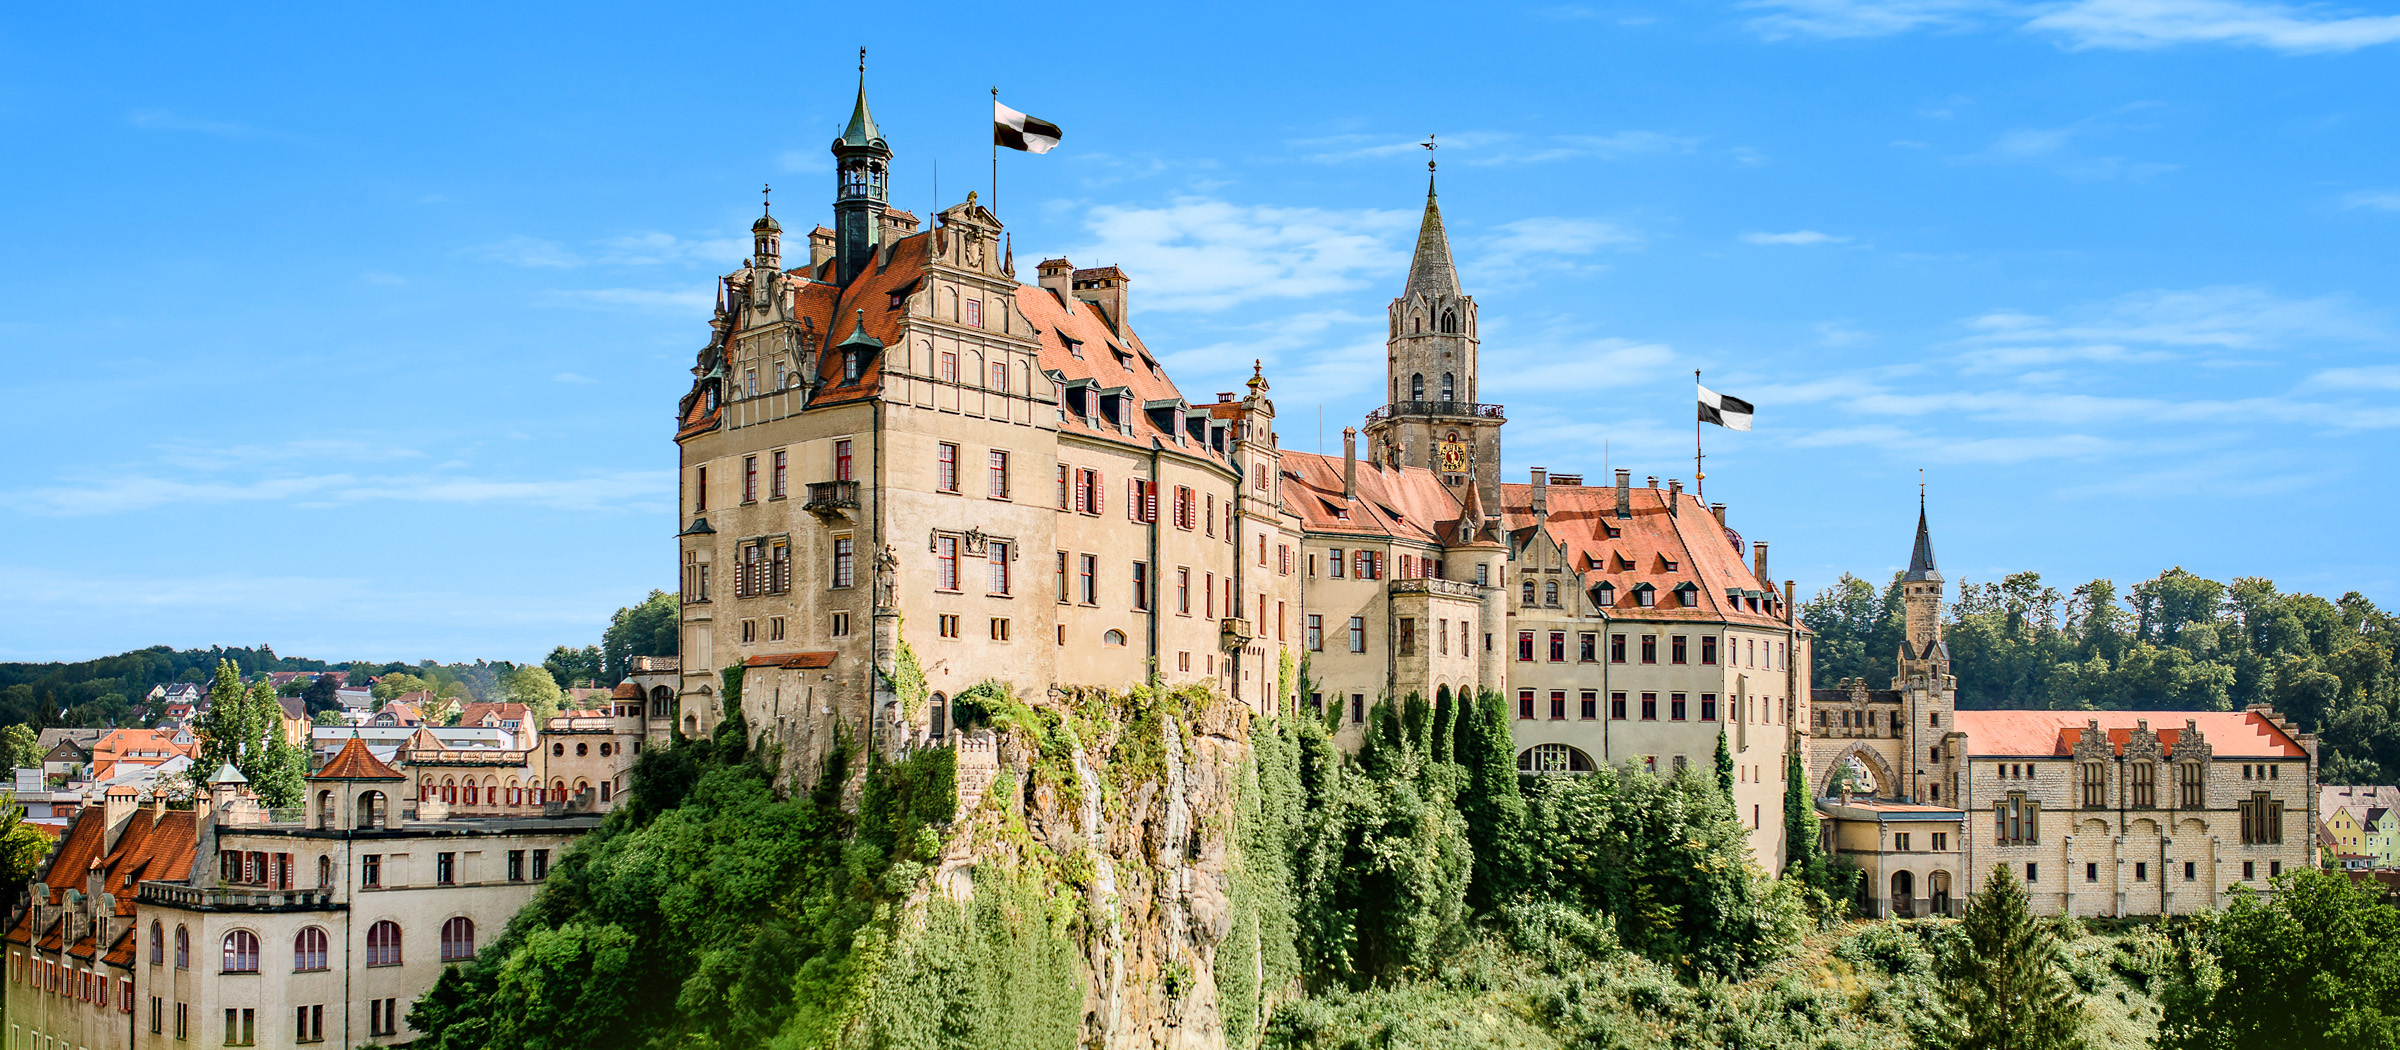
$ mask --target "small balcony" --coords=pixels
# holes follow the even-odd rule
[[[810,483],[806,486],[807,498],[803,509],[810,513],[823,516],[841,513],[859,508],[858,481],[826,481]]]
[[[1425,594],[1480,600],[1487,589],[1471,582],[1428,577],[1393,578],[1390,582],[1389,589],[1392,595]]]
[[[338,908],[334,891],[329,889],[281,889],[235,886],[197,887],[184,882],[144,881],[137,886],[138,899],[144,903],[167,905],[193,911],[242,911],[247,912],[318,911]]]
[[[1251,623],[1246,618],[1228,617],[1220,620],[1221,634],[1221,647],[1226,651],[1231,652],[1248,644],[1255,636]]]
[[[1451,417],[1505,420],[1504,405],[1451,401],[1404,401],[1391,403],[1372,410],[1365,420],[1370,425],[1396,417],[1413,416]]]

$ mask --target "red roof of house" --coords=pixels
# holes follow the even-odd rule
[[[1736,546],[1736,538],[1697,496],[1687,492],[1675,498],[1667,488],[1634,487],[1629,490],[1630,518],[1617,518],[1614,486],[1546,485],[1547,521],[1536,523],[1530,484],[1502,484],[1501,491],[1503,525],[1521,546],[1537,527],[1559,545],[1568,569],[1589,593],[1605,581],[1615,585],[1614,614],[1648,620],[1693,620],[1781,627],[1789,626],[1775,611],[1781,593],[1757,577]],[[1656,592],[1655,606],[1641,608],[1634,592],[1645,582]],[[1696,604],[1687,608],[1672,598],[1677,587],[1691,583]],[[1760,598],[1755,611],[1748,605],[1750,593]],[[1745,592],[1738,604],[1727,592]]]
[[[360,737],[354,734],[336,755],[310,778],[320,780],[399,780],[406,778],[373,755]]]
[[[2197,727],[2215,758],[2303,758],[2307,753],[2291,736],[2257,711],[2228,712],[2133,711],[1959,711],[1955,713],[1956,728],[1967,735],[1969,754],[2068,757],[2090,723],[2096,722],[2109,739],[2113,752],[2120,754],[2139,723],[2148,722],[2171,754],[2188,721]]]
[[[1393,468],[1362,459],[1356,469],[1356,500],[1344,500],[1344,458],[1287,451],[1282,458],[1285,477],[1284,500],[1286,509],[1301,516],[1305,530],[1315,533],[1347,533],[1434,545],[1447,541],[1461,513],[1460,502],[1432,471],[1416,467]]]

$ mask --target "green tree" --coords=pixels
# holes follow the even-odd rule
[[[25,811],[12,792],[0,791],[0,879],[13,891],[23,887],[50,848],[51,839],[36,828],[23,822]]]
[[[336,675],[331,673],[321,673],[312,678],[302,693],[305,709],[312,714],[334,710],[339,707],[338,693],[340,683]]]
[[[1514,737],[1505,699],[1495,690],[1485,689],[1472,694],[1462,693],[1453,701],[1463,707],[1456,719],[1451,753],[1464,774],[1455,805],[1466,822],[1466,832],[1473,855],[1473,874],[1469,888],[1469,900],[1476,908],[1489,910],[1521,893],[1532,864],[1523,832],[1527,817],[1526,804],[1520,790]]]
[[[544,667],[525,666],[513,669],[504,674],[501,679],[502,695],[506,702],[526,704],[534,726],[542,726],[564,706],[565,697],[552,673]]]
[[[2276,878],[2272,895],[2243,892],[2213,921],[2202,919],[2183,938],[2181,965],[2162,997],[2165,1014],[2158,1045],[2172,1050],[2296,1050],[2319,1047],[2388,1047],[2400,1045],[2400,911],[2343,874],[2301,867]]]
[[[601,680],[603,684],[613,684],[623,679],[629,670],[631,658],[639,656],[674,656],[678,651],[682,613],[679,600],[666,592],[654,590],[641,603],[617,610],[603,634]]]
[[[312,725],[318,727],[339,727],[349,724],[347,717],[339,710],[317,711],[312,717]]]
[[[555,685],[562,690],[575,687],[580,683],[597,681],[603,673],[603,661],[600,646],[573,647],[561,645],[554,648],[545,660],[543,666],[553,677]]]
[[[42,764],[42,753],[39,743],[39,736],[32,726],[20,723],[7,726],[0,740],[0,747],[4,747],[10,768],[39,768]]]
[[[1721,792],[1730,801],[1733,795],[1735,783],[1735,767],[1730,751],[1726,733],[1721,730],[1717,738],[1714,758],[1716,779]]]
[[[2025,890],[2007,864],[1997,864],[1968,905],[1959,936],[1947,944],[1936,971],[1944,981],[1943,994],[1934,998],[1934,1013],[1919,1035],[1923,1045],[1941,1050],[2057,1050],[2084,1046],[2082,1006],[2066,969],[2064,947],[2053,925],[2033,916]]]
[[[197,777],[204,781],[227,763],[239,766],[246,744],[254,739],[247,692],[242,686],[238,669],[231,661],[219,660],[207,698],[207,709],[195,718],[194,730],[201,740],[201,748],[195,764]]]

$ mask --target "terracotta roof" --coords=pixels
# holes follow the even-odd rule
[[[750,656],[744,663],[744,667],[775,667],[785,669],[824,669],[832,666],[839,653],[829,652],[804,652]]]
[[[106,891],[116,895],[118,915],[131,916],[135,911],[135,892],[142,879],[175,880],[189,878],[192,860],[197,848],[197,816],[192,810],[168,810],[160,814],[146,809],[135,812],[104,863]]]
[[[493,714],[505,721],[517,721],[521,723],[531,716],[528,706],[521,703],[479,702],[466,704],[461,713],[458,724],[462,726],[478,726],[486,713]]]
[[[87,932],[66,951],[69,956],[87,959],[95,958],[97,954],[96,940],[92,933]]]
[[[1340,457],[1287,451],[1282,458],[1285,476],[1284,499],[1286,509],[1300,516],[1307,531],[1314,533],[1346,533],[1431,544],[1446,542],[1461,512],[1459,501],[1431,470],[1415,467],[1392,468],[1361,459],[1357,469],[1357,500],[1343,500],[1345,461]]]
[[[406,779],[391,767],[374,757],[360,737],[353,735],[344,745],[342,749],[310,778],[317,780],[399,780]]]
[[[2089,723],[2096,721],[2119,755],[2139,722],[2147,720],[2170,754],[2187,721],[2195,723],[2216,758],[2302,758],[2307,754],[2295,740],[2257,712],[2107,711],[1959,711],[1955,713],[1956,728],[1967,735],[1969,754],[2068,757]]]
[[[87,807],[77,813],[59,844],[49,867],[45,870],[41,881],[51,889],[51,904],[62,903],[65,890],[82,888],[91,869],[101,856],[105,838],[105,811],[97,807]]]
[[[1129,323],[1112,327],[1091,304],[1068,299],[1039,286],[1019,286],[1015,297],[1019,308],[1038,333],[1040,366],[1066,382],[1075,393],[1061,407],[1066,413],[1058,432],[1148,449],[1154,439],[1175,448],[1178,434],[1189,434],[1184,410],[1195,407],[1188,402]],[[1117,398],[1117,415],[1113,423],[1105,414],[1100,395]],[[1213,458],[1218,455],[1199,441],[1182,447],[1196,455]],[[1072,407],[1077,398],[1083,399],[1084,412],[1079,414]],[[1154,410],[1149,406],[1164,402],[1175,404]]]
[[[30,921],[32,910],[28,908],[21,913],[19,921],[2,939],[12,943],[29,944],[32,939],[32,935]]]
[[[122,931],[101,960],[105,964],[123,968],[130,968],[133,963],[137,940],[135,927],[129,925],[126,929]]]
[[[628,680],[619,684],[610,695],[614,699],[640,699],[644,696],[640,686]]]
[[[1579,576],[1588,593],[1604,582],[1615,583],[1614,615],[1649,620],[1703,620],[1782,628],[1788,626],[1775,610],[1781,593],[1757,578],[1743,557],[1730,530],[1718,522],[1706,504],[1689,492],[1681,494],[1676,513],[1670,513],[1670,490],[1641,487],[1629,489],[1630,518],[1617,518],[1615,486],[1546,485],[1547,520],[1538,524],[1531,507],[1532,487],[1528,484],[1502,484],[1503,525],[1521,545],[1539,528],[1560,546],[1571,572]],[[1657,591],[1656,606],[1639,607],[1634,591],[1645,582]],[[1695,606],[1685,607],[1672,597],[1678,586],[1692,583]],[[1744,592],[1738,606],[1727,591]],[[1757,610],[1750,609],[1751,594],[1759,596]]]

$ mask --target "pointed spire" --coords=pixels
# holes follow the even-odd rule
[[[1910,564],[1904,579],[1910,581],[1935,580],[1943,579],[1937,570],[1922,493],[1921,494],[1920,517]]]
[[[1408,297],[1420,294],[1455,297],[1461,294],[1430,173],[1428,197],[1404,295]]]
[[[860,49],[859,72],[859,81],[853,113],[844,133],[839,141],[839,145],[856,146],[881,145],[882,137],[871,115],[864,91],[864,75],[865,47]]]

